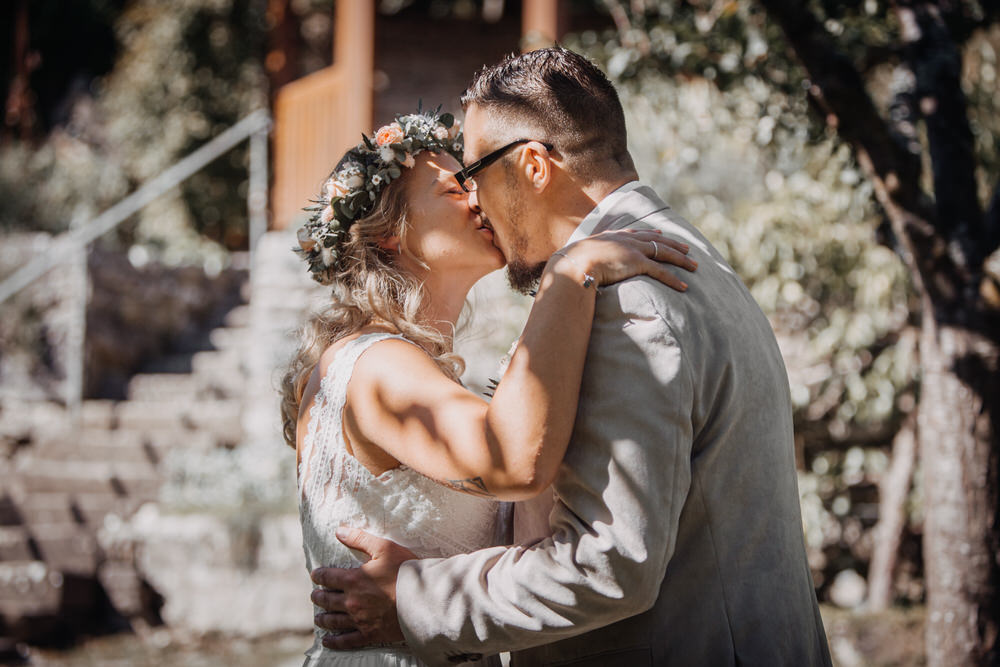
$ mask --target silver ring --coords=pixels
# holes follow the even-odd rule
[[[655,241],[651,240],[649,242],[653,245],[654,251],[652,257],[653,259],[658,261],[658,250],[659,246],[658,245]]]

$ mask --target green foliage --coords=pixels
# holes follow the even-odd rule
[[[76,218],[85,222],[257,108],[267,107],[267,82],[263,67],[266,0],[182,0],[170,3],[135,0],[118,15],[114,25],[119,54],[112,72],[90,86],[93,94],[81,93],[71,99],[69,118],[38,145],[9,144],[0,155],[0,225],[7,229],[18,228],[61,232]],[[126,245],[141,244],[144,257],[157,257],[173,264],[219,255],[217,243],[235,250],[246,245],[247,145],[242,144],[184,183],[179,190],[164,196],[137,214],[137,225],[123,228],[119,236]]]
[[[115,158],[134,181],[141,182],[155,175],[256,108],[267,107],[267,82],[262,66],[266,28],[264,16],[265,3],[259,0],[185,0],[168,4],[147,0],[140,0],[129,6],[115,25],[122,53],[114,70],[101,86],[100,101],[107,117],[108,144],[113,147]],[[183,184],[183,199],[168,207],[149,208],[138,226],[138,238],[168,244],[170,236],[183,236],[188,225],[212,239],[236,248],[244,244],[246,228],[247,148],[244,143]]]
[[[823,422],[826,440],[843,440],[853,431],[898,417],[897,397],[912,385],[916,371],[911,349],[893,346],[908,320],[911,304],[904,267],[892,251],[878,244],[874,235],[878,222],[869,185],[863,180],[846,147],[831,139],[812,143],[803,118],[794,129],[781,124],[768,110],[784,115],[791,106],[782,92],[776,92],[751,75],[724,94],[704,80],[681,82],[648,73],[619,89],[628,117],[632,148],[640,174],[683,214],[692,219],[728,259],[771,319],[781,340],[788,365],[798,420]]]
[[[795,412],[797,439],[805,469],[799,475],[810,564],[821,588],[839,571],[849,568],[865,574],[871,547],[871,528],[877,518],[878,484],[888,463],[888,445],[902,418],[917,403],[917,336],[910,317],[920,311],[897,253],[880,243],[881,212],[873,201],[872,188],[826,120],[810,110],[806,94],[809,85],[780,32],[751,1],[676,0],[671,2],[605,2],[616,10],[617,30],[581,34],[572,45],[601,61],[619,85],[640,175],[701,228],[740,274],[775,326],[789,373]],[[963,84],[975,146],[981,202],[989,201],[1000,174],[1000,99],[996,95],[1000,38],[995,5],[960,0],[949,7],[948,26],[963,55]],[[873,100],[888,120],[900,39],[890,4],[882,0],[808,0],[807,6],[860,73]],[[914,601],[921,600],[919,541],[911,529],[904,534],[903,563],[897,575],[897,593]],[[921,521],[919,482],[907,507],[912,527]],[[927,165],[923,187],[932,192]]]
[[[798,441],[806,468],[799,478],[807,542],[817,582],[828,584],[839,569],[852,568],[864,572],[870,541],[862,538],[877,518],[875,485],[888,460],[884,451],[904,413],[913,407],[918,367],[909,316],[916,306],[903,264],[892,250],[880,244],[876,233],[881,221],[871,190],[846,146],[817,129],[799,89],[779,87],[752,73],[729,81],[724,91],[705,77],[667,75],[652,67],[617,82],[629,125],[630,147],[641,177],[703,231],[737,271],[773,324],[786,361],[794,406]]]

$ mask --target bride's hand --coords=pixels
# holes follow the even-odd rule
[[[657,230],[639,230],[627,229],[600,233],[578,241],[553,254],[550,265],[553,269],[586,280],[585,274],[592,278],[596,286],[609,285],[639,275],[647,275],[678,291],[685,291],[688,285],[667,268],[668,264],[693,272],[697,266],[696,262],[687,257],[689,245],[665,237]]]

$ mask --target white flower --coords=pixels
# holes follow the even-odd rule
[[[363,176],[359,173],[355,174],[352,174],[348,176],[343,180],[343,184],[349,189],[355,189],[360,187],[364,184],[364,180]]]
[[[401,163],[404,167],[411,168],[415,167],[415,160],[412,154],[406,152],[404,160]]]
[[[383,146],[378,150],[380,159],[385,163],[391,163],[395,158],[395,153],[393,149],[389,146]]]
[[[449,130],[442,125],[438,125],[438,126],[434,128],[433,133],[434,138],[440,141],[444,141],[444,140],[449,138]]]
[[[371,177],[371,180],[372,184],[376,186],[382,183],[383,179],[381,175],[377,174],[376,174]]]
[[[463,151],[463,145],[459,142],[454,142],[452,146],[453,151],[459,152],[459,153]]]
[[[321,247],[321,256],[324,266],[332,266],[334,259],[334,257],[332,249],[325,246]]]
[[[342,180],[351,175],[363,175],[365,171],[364,167],[362,164],[355,162],[348,162],[341,170],[338,174],[338,178]]]
[[[334,191],[336,180],[331,177],[324,183],[321,191],[323,195],[321,195],[324,200],[329,201],[334,195]]]

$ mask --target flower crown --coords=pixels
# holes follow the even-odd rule
[[[379,129],[372,138],[362,135],[363,141],[347,153],[323,185],[320,197],[305,209],[312,215],[298,233],[299,248],[294,249],[307,261],[312,278],[324,284],[331,278],[330,270],[338,261],[340,244],[355,221],[371,213],[384,187],[401,175],[401,167],[413,168],[417,154],[425,150],[449,153],[461,161],[463,145],[459,122],[450,113],[438,114],[438,110],[398,116],[394,122]]]

